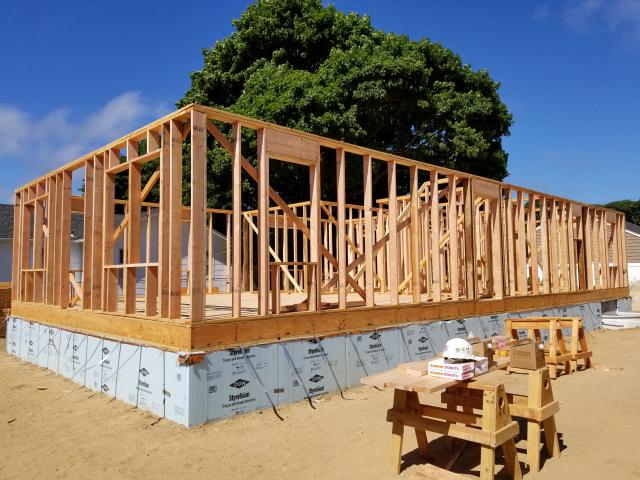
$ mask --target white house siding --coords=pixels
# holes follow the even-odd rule
[[[633,232],[627,230],[625,236],[627,255],[629,283],[640,283],[640,236]]]
[[[214,230],[213,233],[213,255],[214,261],[213,274],[213,286],[218,288],[220,292],[225,292],[227,287],[226,258],[226,237]],[[189,239],[189,223],[183,221],[182,226],[182,286],[187,288],[188,251]],[[157,215],[151,215],[151,226],[150,251],[149,262],[158,262],[158,236]],[[146,263],[147,255],[146,249],[147,241],[147,217],[143,214],[141,224],[141,261]],[[137,273],[137,294],[144,295],[145,285],[144,269],[140,268]],[[114,261],[119,263],[122,255],[124,236],[121,236],[114,246]],[[208,240],[207,243],[205,257],[208,262]],[[120,287],[122,287],[122,280],[120,280]],[[208,283],[204,284],[208,287]]]

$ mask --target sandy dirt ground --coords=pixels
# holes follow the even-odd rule
[[[322,398],[311,408],[307,402],[279,408],[284,421],[278,420],[272,411],[258,412],[189,430],[83,388],[47,370],[24,363],[6,354],[2,339],[0,359],[0,479],[121,479],[178,479],[182,478],[237,479],[273,478],[292,479],[393,479],[398,477],[390,473],[387,459],[390,425],[385,420],[385,412],[391,406],[392,392],[363,387],[345,392],[346,400],[336,395]],[[562,458],[546,460],[540,474],[525,473],[525,479],[640,479],[640,330],[611,332],[603,331],[587,336],[594,354],[595,368],[560,378],[553,383],[555,395],[562,403],[557,426],[561,434]],[[415,437],[407,431],[402,478],[420,478],[415,472],[420,460],[416,453]],[[452,470],[477,478],[479,449],[469,445]],[[435,463],[445,465],[451,454],[448,443],[431,436],[430,452]],[[518,445],[520,459],[524,468],[526,444],[522,439]],[[437,402],[438,398],[424,396],[421,402]]]

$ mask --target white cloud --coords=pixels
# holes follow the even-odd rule
[[[546,19],[551,14],[548,3],[544,3],[540,5],[533,11],[532,18],[535,20],[541,20]]]
[[[584,31],[594,28],[603,27],[619,35],[623,44],[630,48],[640,48],[640,0],[613,0],[609,1],[599,0],[577,0],[569,3],[565,12],[565,20],[573,28],[580,31]]]
[[[11,105],[0,105],[0,164],[10,169],[9,176],[0,187],[0,196],[4,197],[18,185],[77,158],[86,153],[121,136],[170,111],[171,107],[166,103],[152,102],[142,96],[140,92],[130,91],[117,96],[95,111],[81,116],[74,113],[73,109],[66,107],[54,110],[40,117],[35,116]],[[15,182],[15,185],[6,185],[6,181]]]
[[[586,28],[596,15],[603,5],[602,0],[577,0],[569,3],[565,13],[565,19],[569,25],[576,29],[582,29]]]

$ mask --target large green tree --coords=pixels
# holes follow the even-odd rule
[[[234,23],[236,31],[210,48],[203,50],[204,68],[191,74],[191,86],[178,104],[198,103],[218,107],[305,131],[500,180],[507,175],[507,154],[502,147],[502,138],[508,134],[513,119],[498,94],[499,84],[492,79],[486,70],[474,70],[448,49],[427,39],[415,41],[406,36],[375,30],[369,17],[353,13],[345,14],[331,6],[323,7],[321,0],[258,0],[247,8]],[[230,204],[229,177],[230,161],[222,152],[214,150],[210,153],[209,204],[227,208]],[[306,186],[303,172],[293,166],[279,165],[272,169],[272,181],[285,198],[294,200]],[[379,165],[378,180],[384,180],[383,165]]]
[[[617,201],[614,201],[603,205],[604,207],[619,211],[624,213],[626,220],[637,225],[640,225],[640,200],[621,200]]]

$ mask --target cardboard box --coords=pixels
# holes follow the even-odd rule
[[[510,367],[532,370],[536,370],[545,366],[544,351],[543,349],[539,348],[539,344],[535,343],[528,343],[516,346],[515,346],[510,349]]]
[[[506,347],[508,342],[510,338],[505,336],[499,335],[500,336],[495,336],[491,338],[492,349],[495,351],[500,349]]]
[[[477,357],[476,361],[456,362],[450,361],[443,358],[438,358],[429,362],[428,369],[428,375],[437,377],[461,380],[465,380],[488,371],[488,359],[485,357]]]

